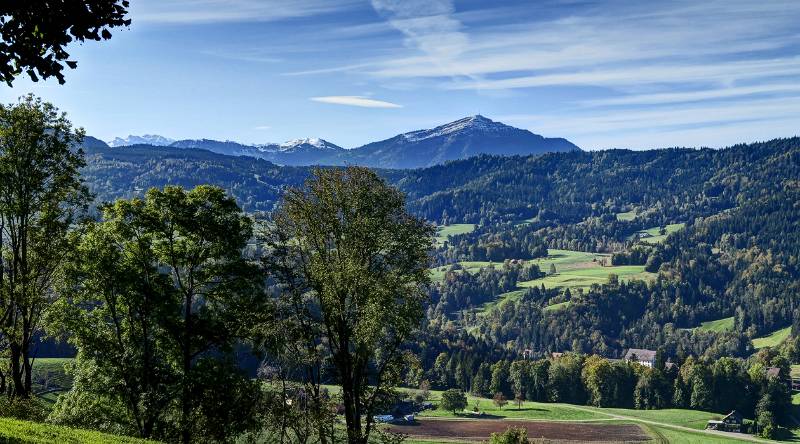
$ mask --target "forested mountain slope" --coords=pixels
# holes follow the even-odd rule
[[[432,354],[462,343],[461,349],[492,356],[530,349],[540,352],[572,350],[616,356],[626,347],[665,347],[673,354],[743,355],[751,352],[750,339],[793,324],[798,328],[800,283],[800,138],[791,138],[721,149],[673,149],[642,151],[567,152],[523,157],[482,156],[417,170],[381,170],[381,174],[407,194],[411,211],[438,224],[472,223],[475,229],[440,242],[434,257],[435,265],[463,267],[472,271],[445,270],[432,293],[426,336]],[[220,155],[200,150],[140,146],[121,149],[87,148],[86,180],[101,201],[139,194],[149,187],[177,184],[189,187],[202,183],[218,184],[230,191],[248,211],[269,211],[285,186],[299,184],[310,171],[305,167],[280,167],[263,160]],[[552,249],[604,254],[603,265],[637,267],[652,278],[606,280],[617,269],[594,269],[606,284],[576,287],[537,285],[548,270],[532,267]],[[695,329],[701,322],[733,317],[732,328],[718,333]],[[676,229],[662,241],[649,243],[639,240],[640,233],[663,231],[667,225]],[[484,305],[510,292],[516,296],[485,310]],[[491,262],[498,265],[494,270],[478,269]]]

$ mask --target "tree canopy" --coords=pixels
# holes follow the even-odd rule
[[[77,62],[69,59],[68,44],[75,42],[109,40],[112,35],[110,30],[117,27],[130,25],[131,20],[126,18],[129,0],[73,0],[39,1],[13,0],[0,3],[0,78],[10,86],[16,77],[25,72],[33,81],[55,77],[62,85],[65,81],[63,71],[65,66],[73,69],[77,67]]]

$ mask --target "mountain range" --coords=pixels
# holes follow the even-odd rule
[[[563,138],[548,138],[492,120],[480,115],[474,115],[430,129],[413,131],[351,149],[346,149],[325,140],[316,138],[297,139],[280,144],[275,143],[250,145],[235,142],[200,139],[173,140],[162,136],[153,135],[118,137],[108,143],[106,147],[119,148],[139,145],[164,146],[187,149],[201,149],[227,155],[255,157],[281,165],[293,166],[354,164],[372,167],[400,169],[426,167],[484,154],[507,156],[541,154],[549,152],[580,151],[577,146]],[[97,147],[98,139],[91,138],[92,147]]]

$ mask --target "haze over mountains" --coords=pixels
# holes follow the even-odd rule
[[[175,141],[161,136],[154,135],[119,137],[108,143],[109,147],[117,148],[138,145],[164,146],[189,149],[202,149],[225,155],[246,156],[267,160],[280,165],[298,166],[317,165],[341,165],[352,164],[384,168],[417,168],[437,165],[447,161],[463,159],[482,154],[503,155],[527,155],[581,150],[577,146],[563,138],[546,138],[523,129],[515,128],[479,115],[475,115],[430,129],[413,131],[351,149],[345,149],[325,140],[316,138],[297,139],[280,144],[274,143],[255,145],[248,145],[230,141],[221,141],[206,139],[193,139]]]

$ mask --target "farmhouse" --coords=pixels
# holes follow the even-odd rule
[[[654,366],[656,357],[656,352],[651,350],[643,349],[638,349],[632,348],[627,351],[625,355],[624,360],[628,362],[637,362],[642,365],[648,367],[652,368]]]
[[[721,420],[709,420],[705,429],[732,432],[741,432],[744,418],[738,411],[734,410]]]

